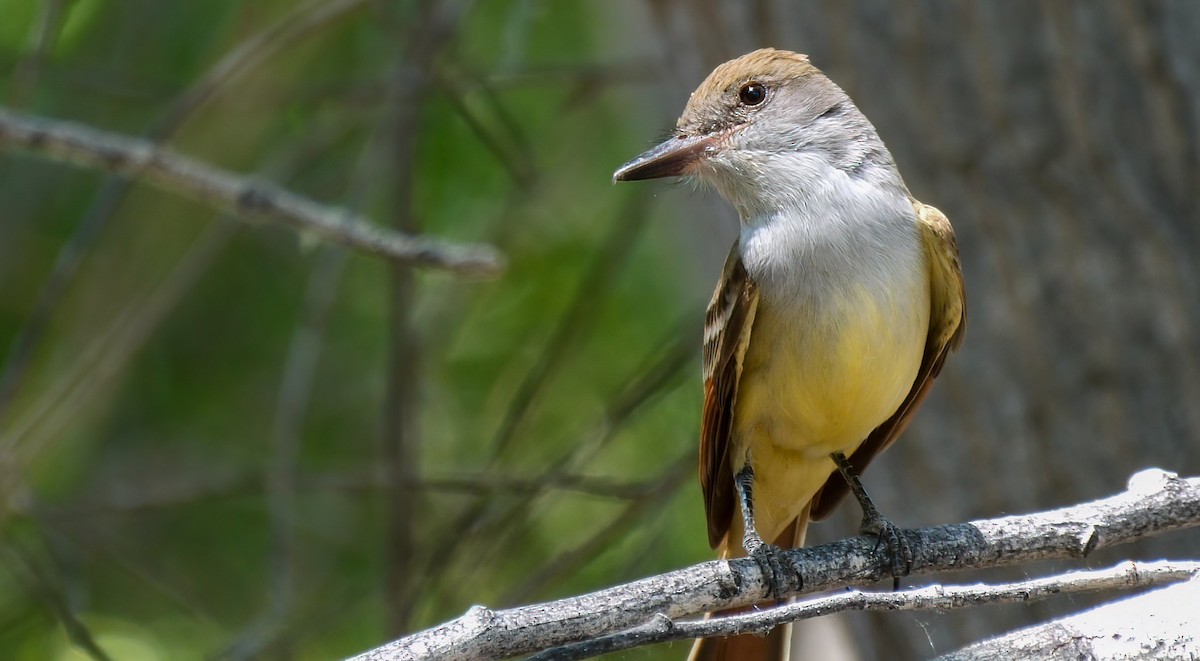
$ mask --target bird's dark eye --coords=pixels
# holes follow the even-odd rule
[[[738,94],[738,97],[741,103],[748,106],[755,106],[760,104],[766,99],[767,93],[767,89],[761,84],[755,82],[751,82],[742,86]]]

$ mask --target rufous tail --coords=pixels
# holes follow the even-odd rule
[[[774,628],[767,636],[744,635],[722,638],[696,639],[687,661],[790,661],[792,625],[788,624]],[[806,505],[802,513],[775,539],[775,544],[782,548],[798,548],[803,546],[809,519],[809,509]],[[726,543],[721,555],[722,560],[746,555],[740,543]],[[745,611],[750,608],[744,608],[714,613],[710,613],[709,617],[727,615]]]

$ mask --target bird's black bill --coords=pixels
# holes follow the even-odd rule
[[[687,175],[691,165],[706,155],[713,147],[711,136],[690,137],[686,136],[678,136],[669,139],[621,166],[613,175],[613,181],[631,181]]]

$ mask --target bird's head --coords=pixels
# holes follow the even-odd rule
[[[874,130],[843,91],[799,53],[764,48],[722,64],[693,92],[671,138],[620,167],[614,175],[614,182],[669,177],[689,177],[714,186],[741,211],[769,198],[800,193],[806,180],[815,179],[825,165],[849,172],[881,158],[890,165],[890,158]]]

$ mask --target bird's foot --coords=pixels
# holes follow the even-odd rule
[[[882,546],[890,562],[890,572],[894,582],[894,589],[898,589],[900,577],[908,575],[913,563],[913,551],[902,529],[884,517],[875,509],[865,514],[859,531],[865,535],[873,535],[877,537],[875,552],[879,552]]]
[[[803,579],[799,568],[787,555],[785,550],[775,545],[766,543],[760,539],[755,538],[745,540],[745,549],[761,570],[767,587],[765,597],[781,598],[785,595],[798,591],[803,587]]]

